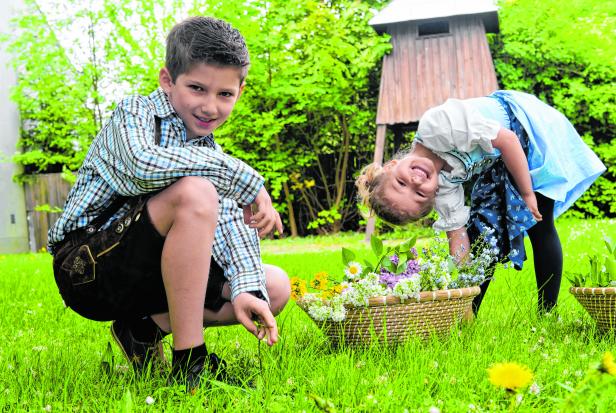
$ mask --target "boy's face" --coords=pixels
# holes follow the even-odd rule
[[[187,131],[187,139],[191,139],[209,134],[227,120],[245,85],[240,83],[241,75],[241,69],[233,67],[212,65],[203,63],[197,63],[189,71],[178,76],[174,83],[167,69],[162,67],[159,76],[159,83],[167,95],[172,106],[183,121]]]

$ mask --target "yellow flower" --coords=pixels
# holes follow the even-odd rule
[[[327,300],[331,299],[334,295],[334,293],[333,289],[330,289],[322,291],[321,296],[322,299]]]
[[[306,292],[306,281],[297,277],[292,277],[290,281],[291,285],[291,298],[295,300],[302,297]]]
[[[533,375],[529,368],[526,366],[511,362],[506,363],[499,363],[495,364],[488,369],[489,379],[492,384],[499,387],[502,387],[508,390],[513,391],[526,386],[532,381]]]
[[[310,286],[315,289],[320,290],[326,290],[328,286],[328,274],[325,272],[320,272],[316,274],[315,273],[315,278],[310,282]]]
[[[341,284],[338,284],[333,287],[333,292],[336,294],[340,294],[344,290],[345,286]]]
[[[611,375],[616,376],[616,363],[614,360],[614,355],[610,352],[609,351],[603,354],[600,370]]]

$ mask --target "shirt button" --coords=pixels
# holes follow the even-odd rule
[[[119,223],[115,230],[118,234],[122,232],[124,228],[124,226],[121,222],[120,225]]]

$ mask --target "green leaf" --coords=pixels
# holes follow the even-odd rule
[[[418,235],[414,235],[414,236],[403,243],[401,244],[400,249],[400,250],[405,252],[409,252],[412,247],[416,244],[417,236]]]
[[[364,271],[366,274],[374,271],[374,264],[371,263],[368,259],[364,259],[363,261],[365,265],[364,266]]]
[[[609,280],[607,281],[616,280],[616,261],[614,258],[610,257],[606,257],[605,264],[606,272],[609,276]]]
[[[345,266],[349,264],[349,262],[353,261],[355,258],[355,253],[352,251],[348,249],[343,247],[342,250],[342,261]]]
[[[376,257],[380,257],[383,251],[383,244],[382,240],[375,235],[371,235],[370,240],[370,242],[372,250]]]

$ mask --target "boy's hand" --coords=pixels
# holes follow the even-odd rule
[[[233,300],[233,307],[236,318],[247,330],[260,340],[267,336],[267,343],[271,346],[278,341],[278,334],[276,321],[271,311],[267,302],[254,296],[249,293],[241,293]],[[261,326],[257,327],[254,322],[255,318]]]
[[[542,221],[542,216],[539,211],[538,208],[537,201],[535,193],[531,191],[531,192],[526,193],[522,194],[522,198],[523,198],[527,206],[531,212],[533,216],[536,221]]]
[[[266,187],[262,187],[254,200],[253,204],[244,206],[243,208],[244,214],[244,222],[251,228],[257,228],[259,237],[263,238],[275,229],[281,234],[283,233],[283,225],[279,214],[274,208],[270,197],[265,188]],[[251,208],[254,204],[256,211],[253,215]]]

